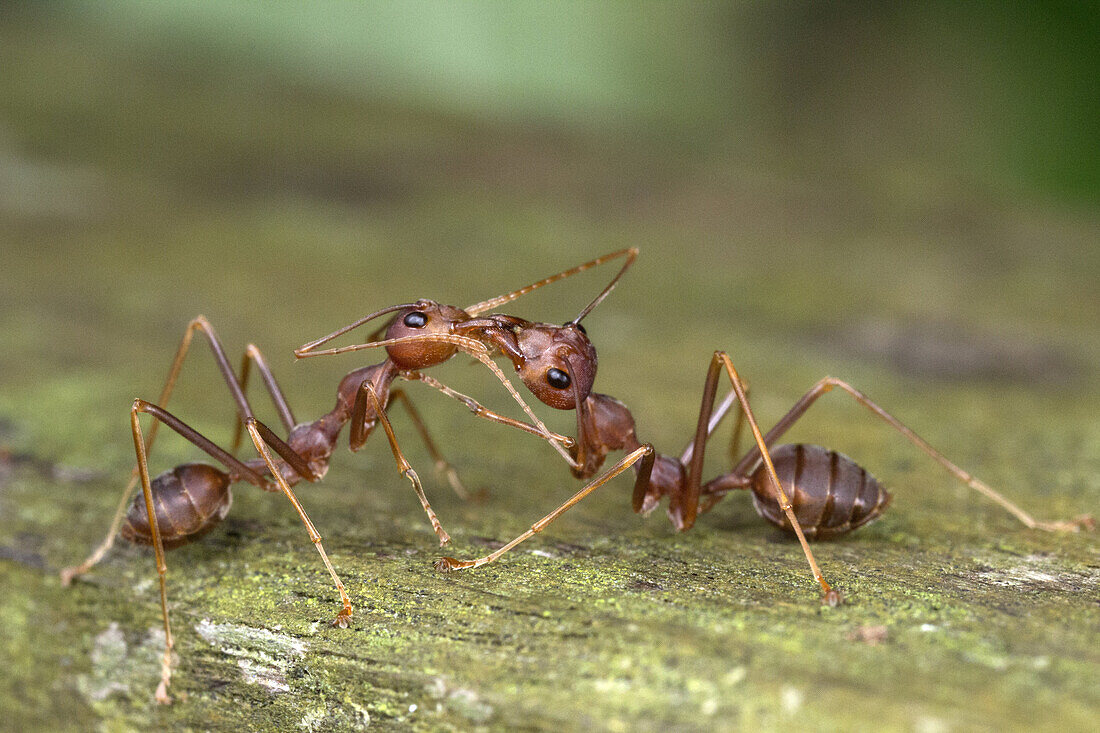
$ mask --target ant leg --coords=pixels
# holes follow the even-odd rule
[[[1076,531],[1095,528],[1095,520],[1088,514],[1069,520],[1039,521],[999,493],[950,461],[910,429],[863,394],[842,380],[827,376],[812,387],[765,436],[765,444],[770,445],[787,431],[809,408],[821,396],[835,388],[841,389],[896,430],[960,481],[1001,506],[1029,528],[1047,531]],[[734,466],[733,473],[743,475],[759,458],[758,448],[754,448]]]
[[[134,488],[139,480],[139,472],[136,467],[121,495],[105,538],[92,552],[85,560],[78,565],[66,567],[60,571],[61,586],[69,586],[74,579],[85,574],[101,561],[108,551],[112,548],[126,514]]]
[[[161,703],[171,702],[167,692],[171,674],[171,652],[174,644],[168,615],[166,574],[167,570],[162,539],[157,520],[149,475],[147,443],[143,436],[138,417],[141,413],[150,414],[154,419],[154,425],[164,422],[173,430],[220,462],[241,478],[257,485],[263,485],[263,478],[193,429],[160,407],[139,399],[134,401],[131,410],[131,427],[137,461],[137,469],[144,497],[156,560],[160,589],[160,597],[166,640],[165,652],[162,661],[161,680],[156,692],[156,700]]]
[[[249,418],[246,422],[246,427],[257,450],[260,454],[279,487],[295,508],[322,560],[331,576],[340,595],[343,607],[331,624],[344,629],[348,626],[352,613],[352,607],[344,586],[329,559],[321,543],[322,539],[284,477],[274,462],[265,440],[261,435],[261,424],[254,418]],[[270,430],[263,426],[263,432],[270,434]]]
[[[167,598],[166,564],[162,539],[160,535],[153,499],[147,463],[147,450],[138,419],[139,406],[136,402],[131,411],[131,426],[137,461],[137,467],[144,497],[155,556],[159,582],[160,598],[165,636],[165,648],[161,666],[161,679],[155,693],[155,700],[162,705],[172,702],[167,692],[171,674],[171,653],[174,645],[169,618]]]
[[[573,438],[549,431],[545,434],[535,426],[500,414],[486,408],[472,398],[449,387],[433,377],[416,371],[401,372],[402,377],[409,381],[419,381],[462,403],[478,417],[521,430],[544,439],[549,435],[550,440],[560,444],[566,448],[571,448],[576,443]]]
[[[267,390],[278,413],[281,422],[288,433],[293,429],[297,422],[294,417],[293,413],[264,356],[257,346],[250,343],[247,347],[242,359],[239,381],[242,392],[247,394],[247,387],[252,363],[255,363]],[[243,421],[239,419],[235,423],[235,428],[230,450],[235,456],[238,452],[243,434]]]
[[[206,336],[219,368],[237,405],[239,415],[242,420],[251,415],[251,409],[227,359],[224,349],[213,328],[204,316],[199,315],[189,322],[172,362],[169,372],[157,402],[162,407],[167,406],[190,347],[195,330],[201,330]],[[135,467],[121,497],[105,538],[81,564],[63,569],[60,573],[62,585],[66,586],[100,562],[113,545],[117,536],[134,489],[138,482],[139,470]],[[159,426],[159,422],[154,421],[146,437],[145,450],[151,451]]]
[[[254,418],[250,418],[256,429],[260,434],[266,444],[273,448],[278,455],[285,461],[296,474],[307,481],[312,482],[319,481],[323,474],[318,473],[312,468],[307,460],[263,423]]]
[[[726,416],[733,405],[737,403],[737,394],[731,390],[715,410],[710,419],[707,430],[708,439]],[[739,410],[730,441],[730,454],[731,462],[735,461],[740,455],[740,445],[745,419],[744,412]],[[694,449],[694,438],[685,448],[679,461],[686,466],[691,460]],[[751,389],[747,382],[743,382],[746,399],[751,395]]]
[[[206,337],[218,367],[236,404],[241,421],[252,416],[252,410],[231,366],[222,344],[212,326],[206,318],[200,315],[193,319],[188,325],[177,351],[161,394],[156,404],[164,408],[167,404],[181,370],[183,362],[188,352],[194,332],[199,329]],[[156,434],[157,423],[150,428],[145,450],[150,450]]]
[[[783,489],[748,401],[744,386],[728,355],[722,351],[716,351],[708,371],[694,445],[695,449],[690,461],[686,491],[684,514],[685,528],[690,527],[697,512],[705,445],[708,434],[711,410],[716,394],[718,378],[724,368],[757,444],[757,449],[762,457],[776,493],[780,507],[787,517],[799,541],[815,579],[823,590],[823,604],[834,606],[840,602],[840,594],[828,584],[820,570],[793,510],[791,503]]]
[[[741,439],[745,422],[745,414],[743,410],[738,410],[736,419],[729,443],[729,453],[731,463],[735,462],[740,454]],[[732,405],[737,404],[737,396],[735,391],[731,390],[720,404],[711,418],[707,432],[708,439],[727,414]],[[725,492],[713,492],[714,481],[702,486],[701,491],[703,495],[697,510],[699,514],[707,513],[721,500]],[[682,454],[680,461],[683,466],[690,463],[694,448],[694,441],[687,446]],[[737,488],[746,488],[744,481],[727,481],[722,484],[728,483]],[[751,391],[748,382],[743,382],[744,392],[747,400]]]
[[[473,498],[470,493],[461,482],[455,469],[444,457],[431,437],[422,418],[403,389],[399,389],[391,391],[391,400],[401,402],[434,462],[436,471],[446,477],[456,495],[467,501]]]
[[[654,459],[654,449],[647,443],[628,454],[604,474],[592,481],[556,509],[531,526],[528,530],[488,555],[472,560],[464,561],[449,557],[442,557],[435,564],[436,569],[442,571],[450,571],[474,568],[493,562],[505,553],[543,529],[595,490],[630,467],[641,458],[644,464],[639,472],[639,481],[644,477],[648,478]]]
[[[729,456],[732,463],[740,453],[741,438],[746,419],[745,413],[742,409],[738,414],[733,430],[729,446]],[[750,395],[750,387],[746,382],[744,386],[746,401]]]
[[[396,436],[385,410],[369,381],[365,381],[361,385],[354,402],[351,416],[352,428],[351,444],[354,451],[366,440],[359,435],[365,422],[368,403],[385,431],[399,472],[410,481],[432,526],[440,541],[441,546],[446,545],[451,540],[429,503],[418,475],[405,458],[398,444]]]

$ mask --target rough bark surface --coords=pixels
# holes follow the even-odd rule
[[[340,375],[375,356],[293,363],[291,349],[377,308],[421,296],[468,304],[628,243],[644,247],[636,268],[585,324],[601,355],[596,386],[632,407],[641,437],[672,454],[690,438],[710,352],[725,348],[748,379],[764,427],[825,373],[851,380],[963,466],[1043,519],[1100,510],[1098,223],[1093,212],[1058,212],[995,200],[959,200],[946,188],[897,197],[838,180],[781,185],[727,161],[700,161],[670,177],[646,151],[555,142],[287,89],[199,70],[200,82],[76,41],[76,35],[12,21],[4,26],[0,107],[27,123],[6,155],[37,171],[36,188],[0,201],[0,564],[0,728],[15,730],[283,729],[576,730],[1089,730],[1100,713],[1100,547],[1096,536],[1033,532],[964,487],[839,395],[826,398],[794,436],[840,449],[870,469],[896,496],[884,518],[850,537],[814,546],[823,569],[846,603],[824,609],[797,545],[754,516],[748,496],[732,496],[679,536],[658,512],[644,520],[629,513],[630,480],[618,479],[496,565],[446,576],[433,570],[437,542],[379,434],[356,456],[341,448],[325,481],[299,491],[356,606],[350,629],[329,628],[338,599],[301,525],[283,498],[240,485],[228,520],[199,543],[168,553],[169,588],[178,654],[170,708],[153,703],[161,640],[154,566],[149,552],[121,545],[83,581],[62,589],[56,574],[99,542],[133,462],[127,411],[133,397],[154,399],[186,321],[204,312],[236,359],[250,340],[266,351],[301,420],[330,408]],[[529,437],[479,422],[428,389],[410,392],[468,486],[489,492],[484,502],[462,502],[448,490],[400,412],[393,420],[460,557],[479,555],[515,535],[578,488],[557,455]],[[233,407],[200,345],[185,368],[173,409],[224,445]],[[562,322],[603,282],[596,276],[514,303],[517,315]],[[438,376],[512,414],[519,413],[484,369],[454,363]],[[198,456],[164,430],[153,456],[153,473]],[[495,176],[537,160],[552,192]],[[708,477],[730,464],[722,448],[709,453]],[[233,115],[271,123],[260,136]],[[569,430],[568,415],[554,414],[551,428]]]

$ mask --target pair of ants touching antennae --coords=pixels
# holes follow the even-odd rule
[[[761,432],[750,408],[746,388],[726,352],[714,352],[706,378],[695,436],[679,457],[663,455],[638,439],[630,410],[615,398],[592,392],[597,362],[596,351],[580,322],[605,299],[637,257],[633,248],[607,254],[519,289],[462,309],[426,300],[386,307],[296,350],[299,359],[384,347],[386,360],[350,371],[340,382],[334,409],[312,422],[298,424],[261,351],[249,344],[237,376],[211,324],[200,315],[188,325],[157,403],[135,400],[130,413],[137,464],[105,539],[83,563],[61,572],[65,585],[89,570],[108,552],[117,535],[155,549],[166,643],[156,700],[167,703],[173,641],[168,613],[165,550],[193,541],[223,520],[231,505],[230,485],[242,481],[285,495],[299,515],[337,589],[343,605],[332,624],[346,628],[352,613],[351,601],[322,544],[320,536],[291,488],[302,480],[317,482],[324,476],[343,427],[350,423],[349,448],[358,450],[381,423],[400,472],[409,480],[442,546],[450,539],[426,497],[419,477],[404,456],[386,412],[395,401],[405,408],[437,466],[461,497],[467,492],[438,450],[404,389],[393,387],[397,380],[421,382],[466,405],[476,416],[538,436],[559,452],[577,478],[589,480],[577,493],[498,550],[473,560],[439,559],[439,570],[458,570],[486,565],[538,532],[603,484],[632,467],[635,472],[633,510],[648,513],[667,495],[669,516],[677,529],[686,530],[730,490],[751,489],[756,510],[766,519],[796,535],[828,605],[841,599],[821,573],[806,539],[838,536],[878,518],[891,497],[874,478],[845,455],[815,445],[773,445],[824,394],[838,387],[890,425],[961,481],[1004,507],[1030,528],[1073,531],[1094,526],[1091,517],[1042,523],[949,461],[890,414],[845,382],[827,377],[816,384],[766,433]],[[165,409],[196,331],[205,337],[237,408],[238,421],[231,451],[223,449]],[[573,321],[557,326],[491,312],[535,290],[614,260],[623,260],[619,271]],[[461,352],[472,355],[496,376],[530,419],[529,423],[494,412],[424,372]],[[221,464],[188,463],[150,479],[147,458],[162,422]],[[527,390],[546,406],[576,412],[576,437],[562,436],[548,429],[492,359],[498,355],[510,361]],[[708,438],[736,406],[731,470],[704,483],[701,475]],[[258,371],[278,414],[286,438],[256,418],[245,392],[252,368]],[[364,344],[319,348],[372,321],[393,314]],[[259,457],[245,460],[236,456],[246,430]],[[740,436],[747,422],[755,445],[738,460]],[[625,455],[603,474],[599,473],[610,451],[625,451]],[[715,408],[723,373],[733,388]],[[139,424],[141,413],[155,418],[146,433]],[[138,482],[142,491],[129,501]]]

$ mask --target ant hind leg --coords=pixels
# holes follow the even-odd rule
[[[769,446],[781,437],[823,395],[837,388],[845,392],[856,401],[896,430],[965,485],[996,503],[1014,516],[1028,528],[1046,531],[1071,531],[1091,530],[1095,528],[1095,519],[1087,514],[1068,520],[1037,520],[1017,505],[949,460],[909,428],[862,393],[844,381],[831,377],[827,377],[820,380],[804,395],[793,406],[765,436],[764,443]],[[753,448],[735,466],[732,473],[742,475],[760,458],[759,448]]]
[[[237,406],[241,420],[251,414],[251,409],[225,355],[224,349],[213,327],[205,317],[200,315],[190,321],[178,347],[156,404],[163,408],[167,406],[189,351],[195,331],[199,330],[206,336],[216,361]],[[135,488],[139,481],[139,467],[135,466],[120,498],[107,533],[103,540],[81,564],[64,568],[60,573],[62,586],[69,586],[75,578],[85,574],[100,562],[113,545],[120,529]],[[159,421],[154,421],[145,438],[145,452],[151,451],[159,428]],[[266,367],[260,354],[258,362],[262,372]],[[265,371],[265,382],[269,380]]]

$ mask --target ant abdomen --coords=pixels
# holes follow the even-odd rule
[[[157,522],[163,547],[169,549],[186,544],[202,536],[218,524],[228,514],[232,501],[230,486],[231,480],[228,474],[210,465],[199,463],[192,463],[179,466],[158,476],[150,482]],[[143,545],[152,545],[153,541],[143,492],[138,492],[121,528],[121,535],[130,542]]]
[[[810,539],[826,539],[843,534],[878,518],[890,502],[891,496],[873,476],[847,456],[820,446],[804,444],[786,444],[774,448],[770,454],[780,481],[806,537]],[[750,476],[754,506],[762,517],[785,530],[793,532],[790,522],[781,509],[765,466],[762,462]]]

